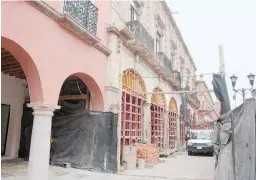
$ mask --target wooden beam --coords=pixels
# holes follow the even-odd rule
[[[66,95],[62,96],[59,96],[59,100],[83,100],[84,98],[84,101],[87,97],[84,95]]]
[[[9,53],[7,54],[8,53],[2,55],[1,53],[1,57],[3,58],[8,57],[13,57],[13,55]]]
[[[11,68],[6,70],[2,70],[2,72],[7,73],[15,72],[19,71],[23,72],[22,68],[20,67],[16,67],[18,68]]]
[[[18,71],[20,72],[9,72],[8,74],[12,76],[15,76],[18,77],[16,76],[21,77],[25,76],[25,75],[23,71]]]
[[[14,68],[16,68],[20,67],[21,68],[20,64],[16,63],[18,64],[8,65],[2,65],[1,68],[2,71]]]
[[[14,58],[11,58],[9,59],[1,59],[1,64],[4,65],[15,64],[19,63],[18,64],[20,63]]]

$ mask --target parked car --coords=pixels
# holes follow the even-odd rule
[[[213,156],[214,152],[212,140],[212,135],[213,131],[211,130],[191,130],[190,135],[191,133],[190,138],[187,142],[187,146],[186,148],[188,152],[188,155],[192,155],[194,153],[203,153],[208,154],[212,156]]]

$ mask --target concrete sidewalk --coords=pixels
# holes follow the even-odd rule
[[[50,166],[50,170],[49,174],[50,180],[108,180],[172,180],[213,180],[214,159],[213,157],[203,156],[188,156],[186,152],[179,152],[172,155],[165,159],[165,163],[161,163],[157,165],[155,165],[153,169],[133,170],[127,170],[119,174],[112,174],[93,172],[85,170],[74,169],[72,168],[68,169],[54,166]],[[27,180],[27,162],[21,160],[17,160],[9,163],[2,162],[2,172],[1,176],[3,180]]]

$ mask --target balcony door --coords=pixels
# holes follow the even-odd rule
[[[155,51],[157,59],[158,59],[158,52],[160,52],[160,46],[161,36],[159,32],[157,30],[156,39],[156,51]]]
[[[138,14],[134,7],[134,6],[131,5],[130,10],[130,17],[131,21],[135,21],[138,20]]]

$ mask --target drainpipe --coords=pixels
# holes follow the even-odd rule
[[[120,148],[121,142],[121,130],[122,112],[122,73],[123,75],[122,68],[123,59],[122,46],[122,42],[120,38],[118,37],[117,53],[119,53],[120,54],[119,69],[119,101],[118,115],[117,132],[117,171],[120,172],[120,167],[121,147]]]

